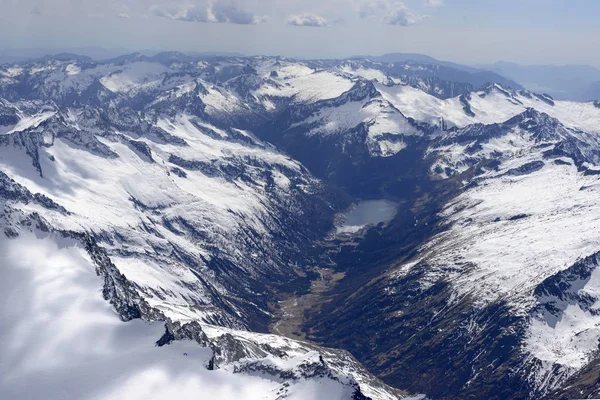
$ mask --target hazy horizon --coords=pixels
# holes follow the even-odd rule
[[[500,61],[513,62],[523,65],[588,65],[600,67],[600,54],[589,50],[600,46],[600,29],[595,22],[595,16],[600,15],[600,4],[577,0],[569,2],[538,0],[500,2],[491,0],[472,1],[468,0],[331,0],[327,1],[223,0],[129,0],[104,4],[93,0],[0,0],[0,48],[25,48],[74,49],[84,47],[211,52],[234,52],[249,55],[276,55],[298,58],[344,58],[354,55],[377,55],[396,52],[426,54],[437,59],[470,65],[491,64]]]
[[[404,52],[400,51],[392,52],[368,54],[353,54],[343,55],[336,57],[307,57],[301,56],[259,53],[249,54],[231,51],[203,51],[202,49],[194,50],[178,50],[166,48],[162,49],[128,49],[108,48],[100,46],[83,46],[81,47],[49,47],[45,48],[41,47],[16,47],[12,48],[8,47],[4,48],[0,47],[0,63],[2,63],[2,55],[21,55],[19,61],[33,60],[40,57],[57,55],[61,53],[69,53],[82,56],[88,56],[97,61],[137,53],[148,55],[153,55],[164,52],[180,52],[183,54],[232,55],[233,56],[238,55],[242,57],[280,57],[301,60],[338,59],[340,60],[358,57],[379,57],[392,54],[416,54],[433,58],[438,61],[443,62],[448,62],[466,66],[484,68],[496,64],[512,64],[524,67],[543,67],[547,66],[556,67],[592,67],[600,70],[600,66],[596,66],[588,64],[572,63],[560,64],[562,63],[549,63],[545,64],[539,63],[521,63],[511,60],[505,59],[501,59],[485,63],[469,63],[459,59],[453,59],[441,58],[431,54],[417,51],[413,52]]]

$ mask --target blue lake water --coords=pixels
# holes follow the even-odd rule
[[[364,201],[360,201],[355,208],[347,215],[343,225],[337,229],[337,233],[351,233],[356,232],[368,225],[375,225],[382,222],[386,222],[390,220],[396,215],[398,208],[398,204],[389,200],[368,200]]]

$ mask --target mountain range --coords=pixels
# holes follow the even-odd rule
[[[600,206],[600,102],[565,101],[531,90],[494,72],[412,56],[356,57],[345,60],[302,60],[263,56],[193,55],[167,51],[152,56],[136,53],[100,61],[68,54],[0,65],[0,242],[5,298],[1,309],[0,397],[37,398],[42,392],[54,398],[195,397],[200,389],[216,398],[463,399],[549,399],[598,396],[599,392],[600,286]],[[388,203],[362,222],[348,222],[366,207],[379,207]]]

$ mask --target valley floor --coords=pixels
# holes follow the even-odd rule
[[[307,336],[303,331],[305,328],[306,314],[312,312],[319,310],[323,303],[329,301],[327,298],[327,292],[335,287],[338,282],[345,277],[345,272],[336,272],[331,268],[322,268],[316,267],[312,271],[317,274],[317,278],[311,280],[308,294],[292,295],[285,299],[279,302],[274,320],[275,321],[270,328],[273,333],[294,339],[299,339],[306,340]]]

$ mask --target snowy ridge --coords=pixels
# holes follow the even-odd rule
[[[309,104],[295,105],[291,107],[278,122],[281,135],[285,135],[291,132],[300,132],[304,135],[326,141],[336,141],[336,145],[345,153],[345,147],[356,144],[362,147],[373,157],[389,157],[397,154],[407,146],[406,137],[418,137],[424,134],[422,130],[384,99],[372,83],[359,81],[348,91],[333,99],[319,101]]]
[[[547,97],[523,90],[513,91],[494,84],[485,87],[481,90],[442,100],[411,86],[406,85],[386,86],[378,84],[378,88],[386,99],[408,117],[434,125],[441,126],[441,118],[446,128],[456,127],[461,128],[476,123],[490,124],[503,122],[531,108],[549,115],[560,120],[567,127],[592,133],[600,133],[600,109],[594,106],[592,102],[584,103],[565,101],[555,101]]]
[[[12,80],[0,84],[0,88],[8,100],[19,103],[25,98],[57,101],[74,108],[91,105],[105,109],[128,107],[169,113],[174,106],[181,112],[188,112],[214,124],[225,124],[243,127],[250,121],[265,121],[270,114],[290,105],[311,106],[314,113],[312,120],[302,121],[308,126],[319,124],[320,129],[310,129],[310,134],[326,135],[355,129],[364,123],[369,135],[364,144],[373,156],[389,157],[401,151],[407,145],[402,137],[418,134],[402,114],[378,94],[371,82],[384,81],[372,66],[362,68],[356,63],[324,66],[290,60],[258,57],[250,59],[229,59],[213,63],[165,62],[161,59],[147,59],[143,57],[133,57],[130,62],[117,60],[98,63],[55,61],[38,62],[27,65],[28,69],[0,68],[3,74],[10,74]],[[350,94],[363,91],[367,87],[371,98],[355,98]]]
[[[485,160],[496,162],[529,154],[533,159],[540,156],[540,149],[543,158],[563,156],[570,157],[581,170],[585,170],[587,165],[596,165],[600,163],[600,153],[598,149],[596,135],[566,127],[558,120],[532,109],[527,110],[502,123],[493,125],[475,124],[462,129],[454,129],[438,137],[433,145],[428,151],[428,155],[433,155],[435,159],[432,168],[434,174],[445,177],[464,172],[475,165]]]

